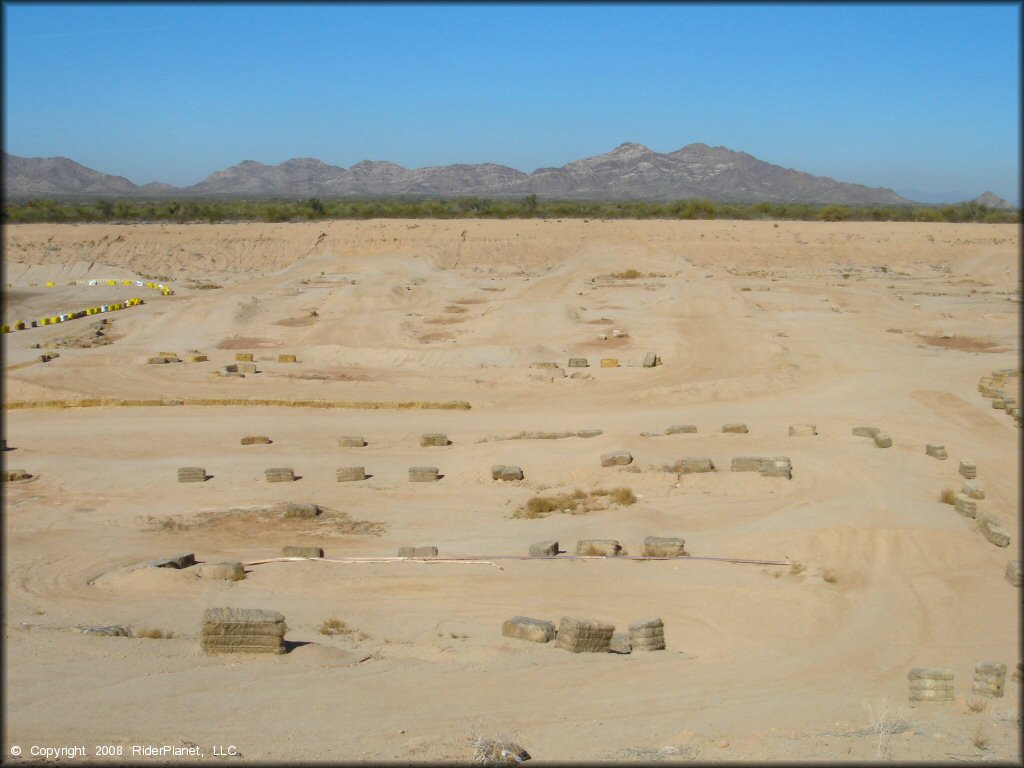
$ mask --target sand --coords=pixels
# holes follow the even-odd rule
[[[1003,578],[1007,560],[1020,557],[1019,430],[977,390],[978,378],[1019,364],[1019,228],[1013,225],[766,222],[376,220],[298,224],[5,226],[4,324],[140,295],[146,303],[110,314],[102,338],[90,333],[94,317],[4,335],[6,467],[26,469],[33,479],[5,484],[5,756],[32,746],[97,745],[197,747],[208,757],[231,747],[249,761],[469,760],[473,735],[515,739],[539,762],[615,760],[1020,760],[1018,683],[974,713],[969,683],[977,660],[1017,664],[1021,593]],[[550,621],[591,615],[622,630],[639,619],[663,618],[667,650],[642,654],[577,654],[501,636],[501,623],[517,614]],[[287,617],[286,655],[205,656],[199,651],[200,617],[213,606],[273,609]],[[467,402],[469,410],[192,405],[12,409],[12,404],[89,398],[424,403]],[[649,535],[685,537],[690,559],[500,559],[552,538],[571,554],[578,539],[616,539],[634,556]],[[148,560],[192,551],[201,562],[275,559],[287,545],[323,547],[326,560],[251,564],[242,582],[196,579],[188,572],[144,567]],[[533,495],[622,486],[637,493],[636,505],[532,519],[511,517]],[[992,546],[938,494],[962,484],[956,468],[965,457],[977,462],[984,506],[1011,534],[1008,549]],[[908,707],[907,671],[918,665],[955,671],[955,701]],[[400,546],[430,546],[481,562],[330,562],[347,557],[392,557]],[[728,471],[732,456],[789,456],[792,480]],[[712,457],[716,472],[680,476],[662,469],[687,455]],[[174,296],[138,287],[86,286],[94,278],[166,280]],[[312,501],[326,510],[318,519],[282,518],[272,505]],[[602,429],[592,438],[494,440],[524,431],[569,432]],[[216,376],[241,352],[252,352],[259,374]],[[89,637],[75,626],[130,625],[136,637]],[[891,435],[891,449],[850,433],[866,424]],[[521,465],[524,481],[492,481],[494,464]],[[602,452],[629,450],[632,465],[601,468]],[[409,483],[413,466],[438,466],[438,482]],[[178,484],[176,470],[203,466],[210,480]],[[294,467],[295,483],[266,483],[270,467]],[[338,483],[335,470],[364,465],[367,480]],[[449,446],[419,446],[428,431],[448,434]],[[816,424],[816,436],[788,436],[790,424]],[[892,735],[871,729],[884,702]],[[698,432],[655,436],[673,424],[695,424]],[[947,462],[925,455],[927,442],[946,446]],[[338,447],[343,435],[362,435],[366,447]],[[147,365],[162,350],[185,362]],[[268,435],[272,444],[241,446],[249,434]],[[746,423],[748,434],[722,434],[725,423]],[[764,565],[701,558],[737,558],[787,563]],[[630,268],[646,275],[635,280],[608,277]],[[163,640],[137,636],[144,628],[174,635]],[[322,634],[330,618],[352,630]],[[588,357],[588,368],[568,368],[569,357]],[[650,351],[663,365],[641,367]]]

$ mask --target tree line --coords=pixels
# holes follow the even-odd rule
[[[582,219],[753,220],[933,222],[1020,223],[1020,211],[991,208],[974,202],[929,206],[856,206],[802,203],[721,203],[703,199],[685,199],[671,202],[548,200],[533,195],[518,199],[458,198],[293,199],[255,200],[233,199],[183,199],[154,200],[122,199],[72,200],[36,199],[3,202],[2,223],[52,223],[99,222],[122,223],[169,221],[181,223],[198,222],[290,222],[343,219],[359,220],[385,218],[481,219],[566,218]]]

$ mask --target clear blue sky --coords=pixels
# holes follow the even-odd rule
[[[502,5],[39,4],[4,2],[5,151],[24,157],[64,156],[139,184],[158,181],[187,186],[246,158],[273,165],[294,157],[313,157],[345,168],[365,159],[393,161],[410,168],[454,163],[496,162],[528,172],[609,151],[629,140],[666,153],[696,141],[743,151],[771,163],[851,182],[938,194],[951,191],[973,196],[987,190],[1020,204],[1020,4],[858,5],[695,5]]]

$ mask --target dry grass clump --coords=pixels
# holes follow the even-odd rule
[[[599,488],[588,493],[578,488],[571,492],[552,496],[534,496],[512,514],[512,518],[531,519],[542,518],[556,512],[578,515],[606,509],[603,500],[623,506],[630,506],[638,500],[631,488],[619,487],[610,490]]]
[[[985,731],[983,726],[980,722],[971,737],[972,744],[979,750],[985,750],[989,748],[989,736]]]
[[[350,627],[343,621],[333,617],[324,621],[319,628],[320,635],[334,635],[339,634],[347,636],[353,636],[360,640],[368,639],[368,635],[352,627]]]
[[[882,758],[888,750],[888,744],[892,734],[900,734],[910,730],[912,722],[908,716],[902,712],[890,710],[886,699],[881,699],[873,703],[867,702],[861,702],[869,716],[869,728],[867,732],[879,736],[876,752],[876,757]]]
[[[173,638],[173,632],[159,629],[147,628],[142,628],[134,632],[136,637],[154,639],[169,639]]]
[[[184,531],[189,529],[191,525],[185,522],[179,517],[166,516],[160,517],[156,517],[149,515],[146,520],[149,527],[145,530],[158,531]]]
[[[822,573],[822,578],[825,582],[830,583],[835,583],[837,580],[837,576],[834,570],[830,568],[825,568]]]
[[[793,575],[799,575],[806,571],[807,566],[799,562],[793,562],[790,566],[790,573]]]
[[[623,271],[601,276],[607,278],[623,280],[632,280],[646,278],[661,278],[667,276],[662,273],[644,273],[634,268],[631,268]]]
[[[940,502],[946,504],[955,505],[957,492],[954,489],[946,488],[942,490],[940,497]]]
[[[985,711],[987,707],[987,702],[980,698],[968,698],[965,703],[969,711],[976,713],[979,713]]]

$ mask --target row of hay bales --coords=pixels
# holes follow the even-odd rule
[[[1003,411],[1011,417],[1018,428],[1022,426],[1022,421],[1019,404],[1016,395],[1020,390],[1020,369],[1003,369],[994,372],[990,375],[981,377],[979,381],[978,388],[983,397],[990,399],[992,408]]]
[[[650,536],[644,538],[643,556],[655,558],[687,557],[684,538],[676,537]],[[588,557],[613,557],[626,555],[626,551],[618,540],[604,539],[583,539],[576,542],[575,556]],[[552,558],[563,552],[557,540],[547,540],[531,544],[528,551],[530,557]]]
[[[664,623],[660,618],[643,619],[629,624],[627,633],[615,634],[615,624],[592,618],[563,617],[557,627],[550,621],[521,616],[515,616],[502,623],[502,636],[537,643],[555,642],[555,647],[575,653],[609,653],[628,654],[634,651],[648,651],[665,650]]]
[[[106,305],[97,306],[65,313],[59,313],[28,321],[18,320],[13,323],[0,326],[0,332],[5,333],[37,327],[57,324],[87,316],[121,310],[130,307],[140,305],[144,302],[141,298],[131,298],[122,302]]]
[[[428,482],[435,481],[441,478],[438,468],[433,466],[418,466],[408,468],[408,478],[410,482]],[[191,483],[204,482],[212,478],[203,467],[180,467],[177,471],[177,478],[179,483]],[[271,483],[284,482],[293,482],[300,479],[292,467],[271,467],[264,471],[266,481]],[[357,481],[364,480],[368,477],[363,466],[337,468],[336,477],[337,482]]]
[[[909,699],[912,707],[924,701],[938,702],[954,701],[954,671],[948,668],[916,667],[908,671],[909,689]],[[975,665],[971,688],[972,693],[983,697],[1000,698],[1004,696],[1007,666],[1003,663],[994,661],[979,661]],[[1021,665],[1019,662],[1013,678],[1014,682],[1021,682]]]
[[[223,373],[237,374],[258,373],[252,354],[246,353],[237,353],[235,363],[225,365]],[[156,364],[176,362],[183,362],[176,352],[160,352],[156,355],[147,358],[147,364]],[[200,363],[209,361],[209,356],[196,350],[192,350],[188,355],[189,362]],[[297,363],[297,356],[289,354],[278,354],[278,363]]]
[[[757,471],[761,476],[792,478],[792,464],[790,458],[783,456],[740,456],[732,458],[730,469],[734,472]],[[681,458],[673,467],[679,475],[713,472],[717,470],[711,457],[691,457]],[[634,459],[629,451],[621,450],[601,454],[601,467],[607,467],[629,465]]]
[[[988,541],[997,547],[1007,547],[1010,542],[1009,536],[999,521],[989,512],[983,509],[979,511],[978,502],[985,499],[985,493],[982,487],[977,481],[977,466],[972,460],[966,459],[959,462],[959,473],[964,481],[960,492],[956,494],[954,501],[954,507],[960,515],[975,520],[978,532]]]
[[[100,407],[216,406],[277,407],[366,410],[470,410],[472,406],[468,401],[371,401],[253,398],[156,398],[131,399],[121,398],[87,398],[75,400],[57,399],[18,401],[4,401],[3,410],[58,409]]]
[[[124,280],[120,281],[113,279],[91,279],[87,282],[89,286],[105,285],[112,286],[122,285],[127,286],[135,285],[137,287],[144,287],[160,291],[163,296],[172,295],[174,292],[169,285],[154,281],[132,280]]]

